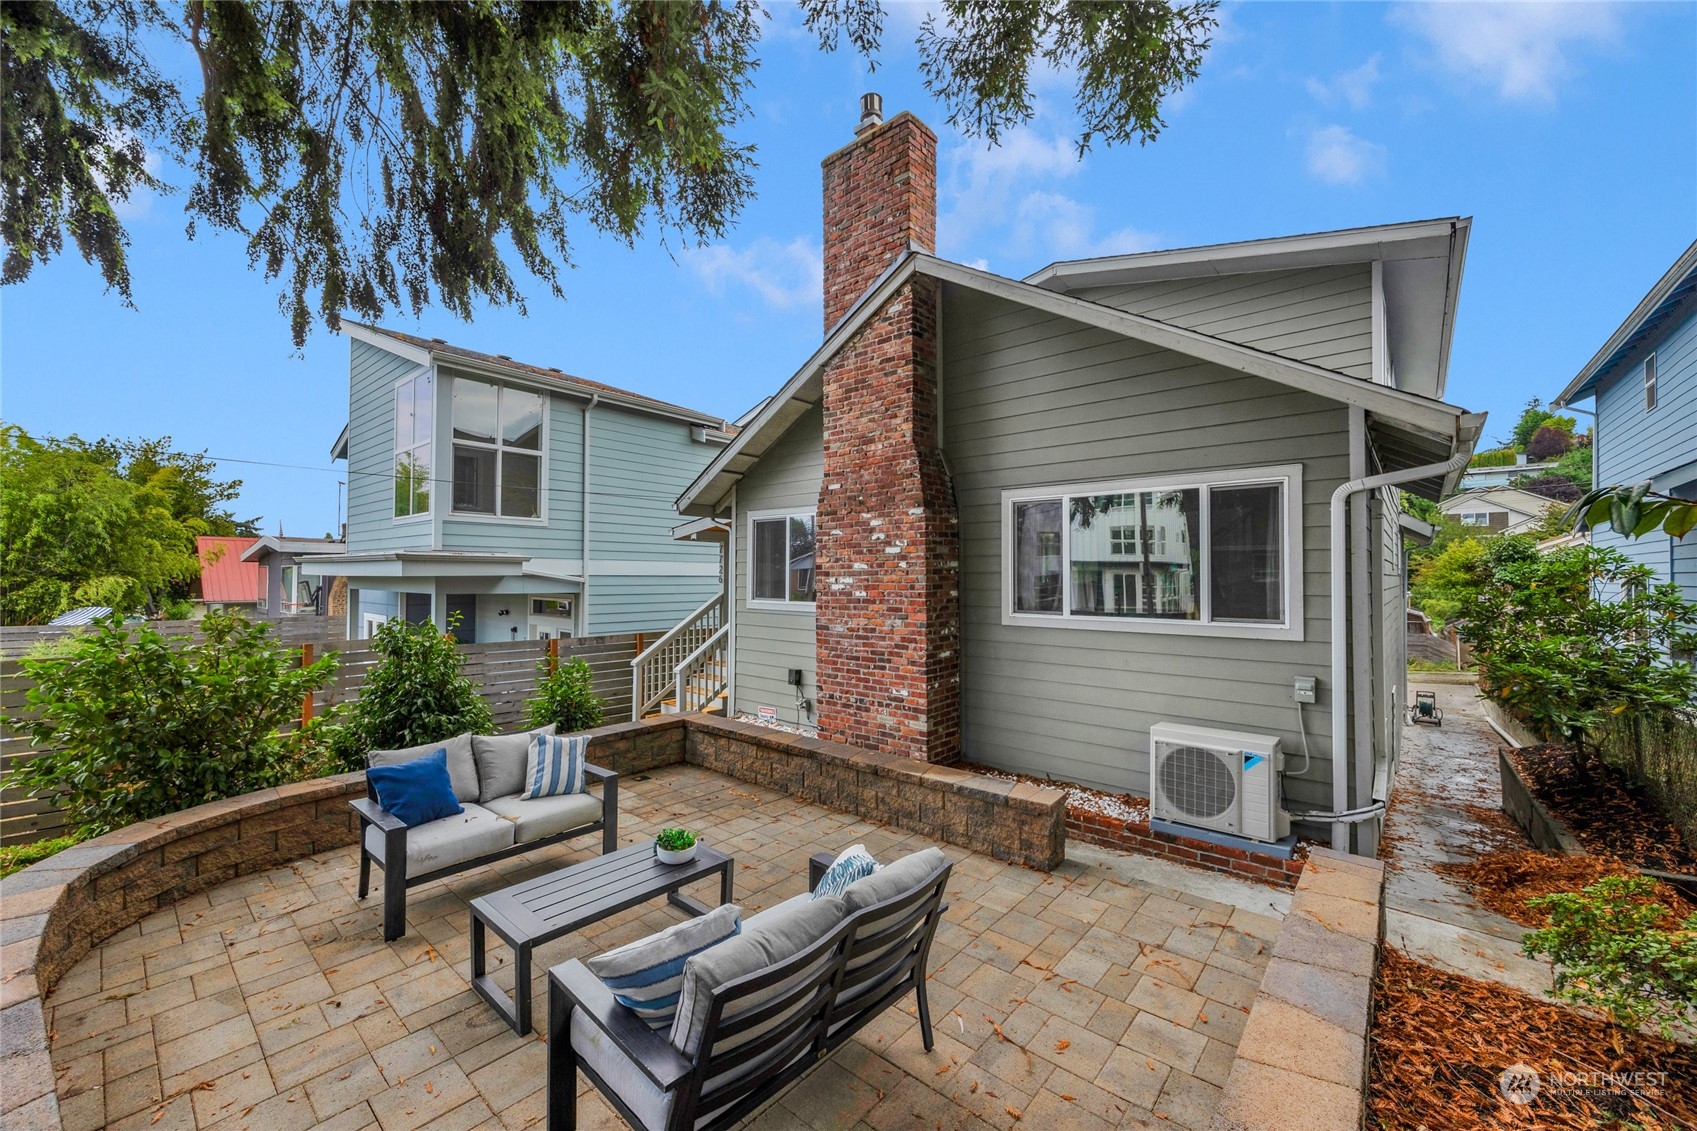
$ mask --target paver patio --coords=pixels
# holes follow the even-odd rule
[[[381,941],[381,894],[356,902],[357,858],[352,848],[322,854],[194,896],[115,935],[64,976],[46,1005],[66,1131],[111,1128],[405,1129],[522,1128],[544,1121],[545,1051],[538,1034],[519,1037],[469,988],[468,899],[592,854],[588,843],[559,846],[416,889],[409,897],[409,934],[391,945]],[[931,962],[936,1049],[925,1054],[911,1009],[891,1010],[748,1122],[749,1128],[908,1129],[1207,1127],[1279,926],[1279,920],[1130,876],[1138,867],[1072,863],[1048,875],[944,845],[956,866]],[[736,856],[736,899],[747,914],[804,890],[809,854],[861,841],[886,861],[926,841],[696,768],[683,765],[621,782],[621,844],[640,843],[668,823],[702,829],[708,842]],[[536,950],[538,1004],[548,966],[610,948],[676,922],[683,913],[658,900]],[[592,1090],[578,1106],[586,1129],[625,1126]],[[1165,864],[1152,873],[1182,884],[1184,870]],[[715,880],[695,893],[716,900]]]

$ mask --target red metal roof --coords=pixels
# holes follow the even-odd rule
[[[200,586],[202,600],[217,603],[258,603],[264,580],[264,569],[260,564],[241,560],[243,553],[260,539],[249,537],[202,536],[197,538],[197,551],[202,567]]]

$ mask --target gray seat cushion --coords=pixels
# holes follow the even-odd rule
[[[514,827],[514,843],[528,843],[592,823],[600,819],[603,811],[601,796],[589,793],[578,793],[529,799],[510,796],[493,799],[481,806]]]
[[[417,876],[511,847],[514,843],[514,826],[483,807],[468,803],[463,805],[464,813],[409,828],[406,837],[406,867],[408,876]],[[366,826],[365,843],[367,851],[381,862],[385,860],[385,840],[382,831],[373,826]]]
[[[581,1010],[573,1010],[570,1030],[570,1042],[585,1066],[594,1070],[606,1084],[609,1090],[620,1098],[638,1118],[642,1131],[658,1131],[666,1125],[675,1094],[663,1091],[630,1059],[622,1049]]]
[[[693,956],[686,962],[677,1015],[670,1036],[673,1046],[692,1056],[702,1040],[713,993],[730,981],[795,956],[834,930],[844,918],[844,906],[839,896],[818,899],[802,898],[788,900],[745,921],[742,933]],[[737,1001],[734,1012],[746,1012],[787,988],[786,981]],[[782,1020],[778,1018],[738,1035],[739,1042],[751,1040]]]
[[[910,854],[849,885],[844,891],[842,897],[847,913],[852,914],[910,891],[945,863],[946,859],[941,850],[934,846]]]
[[[456,797],[462,804],[478,802],[480,793],[477,769],[473,753],[472,735],[464,734],[446,740],[395,750],[372,751],[367,756],[367,766],[393,765],[413,760],[443,748],[447,753],[447,767]]]
[[[472,736],[471,740],[480,787],[479,804],[522,792],[529,748],[533,737],[540,734],[554,735],[557,727],[550,725],[512,734],[496,736]]]

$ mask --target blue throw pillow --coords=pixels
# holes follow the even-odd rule
[[[447,752],[444,748],[413,760],[391,765],[370,767],[367,771],[368,780],[376,791],[379,805],[410,828],[464,812],[455,794],[447,767]]]
[[[586,967],[606,984],[620,1004],[629,1009],[655,1030],[667,1030],[673,1025],[686,962],[692,956],[741,933],[740,908],[736,905],[721,905],[701,917],[688,919],[647,937],[585,960]]]
[[[528,751],[522,800],[585,792],[585,754],[587,743],[587,735],[560,736],[547,734],[536,734]]]
[[[861,843],[842,851],[824,874],[811,894],[814,900],[842,894],[847,887],[877,870],[879,866]]]

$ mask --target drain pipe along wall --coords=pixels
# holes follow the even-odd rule
[[[1471,456],[1467,446],[1447,461],[1355,479],[1340,485],[1332,495],[1330,509],[1330,628],[1331,708],[1333,813],[1306,815],[1332,820],[1332,848],[1349,852],[1350,825],[1362,817],[1360,810],[1368,809],[1366,798],[1352,808],[1349,785],[1350,759],[1348,644],[1350,623],[1347,587],[1349,560],[1346,538],[1346,517],[1351,496],[1384,486],[1395,486],[1439,475],[1445,476],[1465,466]]]

